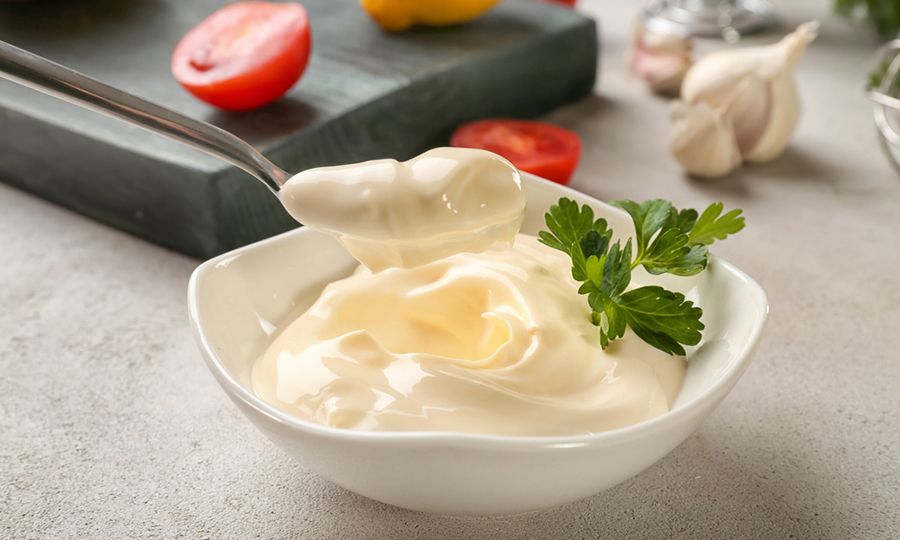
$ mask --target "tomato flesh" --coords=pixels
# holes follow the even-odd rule
[[[174,77],[184,88],[200,99],[225,110],[242,111],[260,107],[279,98],[294,85],[303,73],[308,62],[311,45],[308,16],[302,5],[295,3],[275,3],[251,1],[232,4],[220,9],[189,31],[178,44],[173,53],[171,65]]]
[[[451,146],[484,149],[495,153],[505,158],[522,171],[534,174],[561,184],[568,183],[579,161],[581,150],[581,141],[577,134],[563,128],[542,122],[505,119],[491,119],[478,121],[462,125],[455,131],[450,140]]]
[[[572,8],[574,8],[577,0],[538,0],[548,3],[553,3],[560,4],[567,7]]]

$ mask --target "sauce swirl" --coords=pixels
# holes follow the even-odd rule
[[[526,436],[545,436],[593,433],[634,424],[666,412],[681,386],[685,368],[685,358],[670,357],[631,334],[601,350],[598,329],[590,322],[590,309],[569,274],[572,265],[565,255],[540,244],[534,236],[519,235],[513,248],[499,244],[479,254],[462,253],[412,269],[389,269],[375,275],[363,267],[351,277],[330,284],[307,312],[284,329],[253,367],[251,378],[256,394],[279,408],[301,418],[329,426],[370,431],[447,431]]]

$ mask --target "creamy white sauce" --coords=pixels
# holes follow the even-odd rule
[[[309,226],[337,236],[350,253],[365,265],[349,278],[332,283],[306,313],[283,328],[251,370],[253,390],[264,400],[297,417],[330,426],[371,431],[446,431],[529,436],[569,435],[599,432],[635,424],[666,412],[682,387],[686,359],[666,355],[629,333],[601,351],[598,330],[591,322],[589,306],[571,276],[569,256],[540,244],[535,237],[516,234],[524,216],[525,194],[517,171],[506,161],[490,153],[476,150],[441,148],[404,163],[386,159],[352,166],[310,170],[293,177],[284,187],[281,200],[297,219]]]
[[[524,217],[526,197],[518,172],[509,162],[493,153],[476,149],[437,148],[408,161],[379,160],[353,165],[313,169],[299,173],[290,179],[280,191],[281,202],[294,218],[311,228],[335,235],[354,257],[375,273],[391,267],[410,268],[460,252],[480,252],[497,242],[512,242]]]
[[[284,329],[253,367],[251,383],[259,396],[286,412],[324,425],[370,431],[449,431],[528,436],[568,435],[598,432],[634,424],[666,412],[681,386],[685,368],[685,358],[670,357],[630,334],[600,350],[598,329],[590,322],[590,308],[570,276],[571,263],[566,255],[538,243],[535,237],[520,235],[512,249],[501,243],[480,254],[459,254],[413,269],[390,269],[376,275],[363,268],[349,278],[330,284],[310,309]]]

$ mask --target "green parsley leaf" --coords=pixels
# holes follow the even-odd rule
[[[638,261],[651,275],[657,275],[669,272],[687,275],[698,273],[704,269],[706,264],[706,249],[702,249],[702,253],[692,251],[688,234],[680,233],[678,229],[671,228],[660,233],[653,242],[645,255],[644,260]]]
[[[714,203],[707,208],[699,218],[690,231],[689,235],[691,244],[698,244],[707,245],[711,244],[716,240],[722,240],[729,234],[733,234],[744,228],[744,217],[739,217],[742,212],[740,209],[734,210],[720,217],[724,207],[723,203]]]
[[[650,239],[670,218],[670,213],[673,203],[660,199],[646,201],[641,204],[628,200],[622,200],[610,201],[611,205],[618,206],[626,210],[632,218],[635,228],[636,255],[638,260],[642,260]]]
[[[588,294],[602,291],[600,287],[603,282],[604,270],[605,266],[606,256],[598,257],[591,257],[586,260],[586,277],[583,284],[579,287],[579,294]]]
[[[595,221],[593,211],[589,206],[585,205],[579,210],[578,205],[575,201],[565,198],[561,198],[558,205],[552,205],[549,212],[545,214],[545,221],[550,231],[539,231],[539,241],[550,247],[567,253],[573,260],[573,278],[579,281],[585,281],[585,258],[592,256],[601,256],[605,253],[612,235],[612,230],[608,229],[606,220],[601,218]]]
[[[620,249],[620,242],[618,241],[611,247],[605,261],[604,268],[603,279],[599,289],[612,298],[615,299],[625,291],[631,280],[631,268],[632,246],[630,238],[623,249]]]
[[[567,252],[590,230],[593,223],[593,210],[585,204],[579,212],[578,204],[574,201],[566,198],[561,198],[558,205],[552,205],[549,212],[545,216],[546,223],[555,241],[541,236],[541,240],[548,240],[552,243],[544,242],[551,247]]]
[[[612,231],[608,231],[609,234],[602,234],[597,231],[592,229],[585,234],[579,241],[579,244],[583,253],[587,257],[594,256],[599,257],[605,254],[608,249]],[[605,226],[605,221],[603,225]]]
[[[609,203],[623,208],[630,214],[636,226],[637,255],[632,267],[642,265],[652,275],[667,273],[682,276],[696,275],[707,266],[708,250],[704,246],[744,228],[744,218],[739,216],[742,210],[734,210],[720,217],[723,209],[723,203],[713,203],[700,215],[693,209],[678,211],[668,201],[660,200],[647,201],[640,205],[628,199]]]
[[[598,291],[590,294],[588,300],[595,315],[593,318],[594,322],[600,329],[600,336],[601,348],[604,349],[608,346],[609,341],[623,337],[627,323],[627,318],[624,312],[619,308],[619,304],[603,292]]]
[[[619,307],[625,314],[628,324],[636,334],[648,343],[661,350],[670,354],[685,355],[685,351],[681,344],[692,345],[699,343],[704,326],[700,319],[702,312],[700,308],[694,307],[692,302],[686,301],[684,295],[670,291],[658,286],[645,286],[627,292],[622,295]]]
[[[696,223],[698,218],[698,214],[696,210],[692,209],[685,209],[680,211],[674,211],[674,207],[672,212],[670,212],[669,219],[662,227],[663,230],[674,229],[683,234],[689,233]]]
[[[697,345],[705,325],[700,321],[702,310],[682,295],[657,286],[645,286],[629,290],[632,270],[641,264],[651,275],[670,273],[681,276],[695,275],[705,269],[708,261],[708,245],[742,229],[745,221],[738,209],[722,215],[723,207],[721,203],[712,204],[701,214],[692,209],[678,210],[668,201],[657,199],[639,204],[628,199],[610,203],[625,209],[634,221],[635,237],[627,239],[623,248],[620,240],[610,245],[613,232],[603,218],[594,220],[593,210],[585,205],[580,208],[576,202],[562,197],[557,205],[553,205],[544,217],[550,232],[540,231],[539,238],[542,243],[569,254],[573,262],[572,277],[582,283],[577,292],[587,295],[592,310],[591,321],[600,328],[600,346],[605,349],[610,341],[621,338],[627,326],[649,344],[669,354],[685,355],[684,345]]]

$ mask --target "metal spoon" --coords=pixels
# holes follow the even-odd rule
[[[4,42],[0,41],[0,77],[10,80],[69,102],[121,120],[179,141],[227,161],[246,171],[264,183],[273,193],[277,193],[292,175],[273,164],[258,151],[241,139],[221,129],[110,86],[44,58]]]
[[[312,169],[295,176],[277,167],[246,142],[223,130],[107,85],[34,54],[0,41],[0,76],[64,100],[127,122],[192,146],[229,162],[246,171],[264,183],[282,202],[289,213],[300,222],[338,236],[354,256],[367,265],[377,264],[380,269],[390,266],[417,266],[457,252],[482,250],[495,241],[509,242],[518,229],[524,215],[524,192],[515,169],[507,161],[508,170],[498,173],[509,196],[501,197],[513,211],[491,205],[484,215],[478,214],[477,227],[462,219],[453,218],[438,235],[428,227],[412,228],[422,233],[421,237],[407,236],[401,241],[385,242],[383,232],[392,227],[391,223],[377,218],[390,210],[391,202],[386,202],[378,212],[363,213],[375,217],[364,229],[368,232],[348,235],[322,224],[331,222],[293,200],[299,198],[304,201],[315,203],[315,197],[300,197],[282,189],[290,179],[311,175],[316,179],[291,182],[287,189],[313,195],[307,188],[319,181],[341,186],[342,181],[334,182],[333,171]],[[460,189],[456,196],[481,197],[477,190]],[[419,212],[428,223],[436,222],[434,216]],[[394,182],[378,182],[381,190]],[[458,213],[448,201],[445,206],[454,214]],[[384,201],[396,201],[395,197],[381,197]],[[495,185],[485,182],[478,182],[470,185]],[[356,165],[364,168],[377,161]],[[431,193],[432,197],[448,193]],[[402,166],[394,161],[390,166]]]

